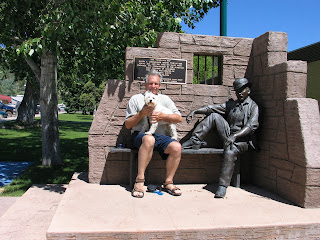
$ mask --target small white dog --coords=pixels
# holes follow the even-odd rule
[[[156,131],[159,125],[160,124],[163,128],[165,131],[164,135],[165,134],[169,136],[173,139],[177,140],[178,138],[176,129],[176,125],[174,124],[163,121],[155,122],[157,123],[152,123],[150,128],[147,132],[149,125],[148,120],[149,122],[149,120],[148,116],[147,116],[143,118],[142,122],[143,128],[140,132],[141,133],[145,132],[145,134],[149,135],[153,135]],[[145,91],[145,104],[149,106],[155,106],[154,111],[162,112],[166,114],[172,114],[173,112],[168,108],[158,103],[158,96],[154,94],[151,92],[147,91],[146,93]]]

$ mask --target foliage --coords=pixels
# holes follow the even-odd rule
[[[86,106],[86,110],[93,106],[93,96],[83,95],[81,104],[74,102],[80,99],[82,87],[90,80],[98,88],[105,79],[122,79],[124,74],[124,60],[125,50],[127,46],[149,47],[154,45],[157,33],[167,31],[177,32],[181,31],[180,21],[184,21],[192,28],[194,23],[203,18],[210,8],[218,6],[219,0],[186,0],[182,1],[174,0],[132,0],[128,1],[96,0],[77,0],[71,1],[53,0],[49,1],[35,0],[25,0],[23,4],[16,0],[3,0],[0,4],[0,42],[7,48],[1,48],[1,53],[7,64],[15,72],[27,73],[31,71],[21,71],[15,67],[18,60],[22,63],[21,56],[30,58],[39,65],[42,52],[47,49],[59,56],[58,72],[59,88],[62,93],[65,102],[69,102],[69,108],[77,110],[82,106]],[[74,94],[78,97],[73,98]]]
[[[15,76],[11,73],[7,71],[1,71],[0,69],[0,94],[11,96],[15,96],[19,94],[23,94],[24,88],[24,81],[15,82]]]
[[[50,184],[48,183],[61,184],[68,183],[71,177],[74,172],[86,172],[88,167],[88,133],[92,120],[92,116],[77,114],[59,114],[59,123],[61,142],[61,153],[65,163],[63,166],[59,166],[47,167],[41,166],[41,130],[40,126],[26,129],[21,129],[10,122],[4,123],[6,128],[1,130],[0,141],[0,153],[1,151],[0,161],[20,161],[33,162],[35,163],[10,184],[5,187],[2,195],[8,195],[13,196],[22,195],[32,184]]]
[[[216,56],[194,56],[193,65],[194,65],[193,69],[194,69],[193,83],[196,84],[212,84],[212,78],[214,78],[215,83],[215,79],[218,75],[218,64],[219,58]]]

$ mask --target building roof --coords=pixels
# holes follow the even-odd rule
[[[289,52],[288,51],[287,59],[290,60],[301,60],[309,62],[307,63],[314,62],[320,60],[320,42],[319,42],[312,44]]]
[[[9,96],[4,95],[0,95],[0,100],[5,100],[3,101],[11,102],[11,97]]]

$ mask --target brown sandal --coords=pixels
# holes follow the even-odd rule
[[[166,191],[170,194],[174,196],[181,196],[182,193],[176,193],[177,190],[181,190],[181,189],[175,186],[173,187],[175,188],[169,189],[167,187],[168,185],[173,184],[173,181],[168,181],[163,184],[163,189]]]
[[[142,198],[144,197],[144,193],[143,189],[140,189],[136,188],[136,183],[144,183],[145,181],[145,179],[136,179],[133,190],[132,189],[131,195],[134,197],[138,198]],[[142,195],[134,195],[134,193],[142,193]]]

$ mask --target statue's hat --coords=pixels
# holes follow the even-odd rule
[[[250,87],[251,85],[246,78],[238,78],[233,82],[233,86],[235,91],[247,86]]]

